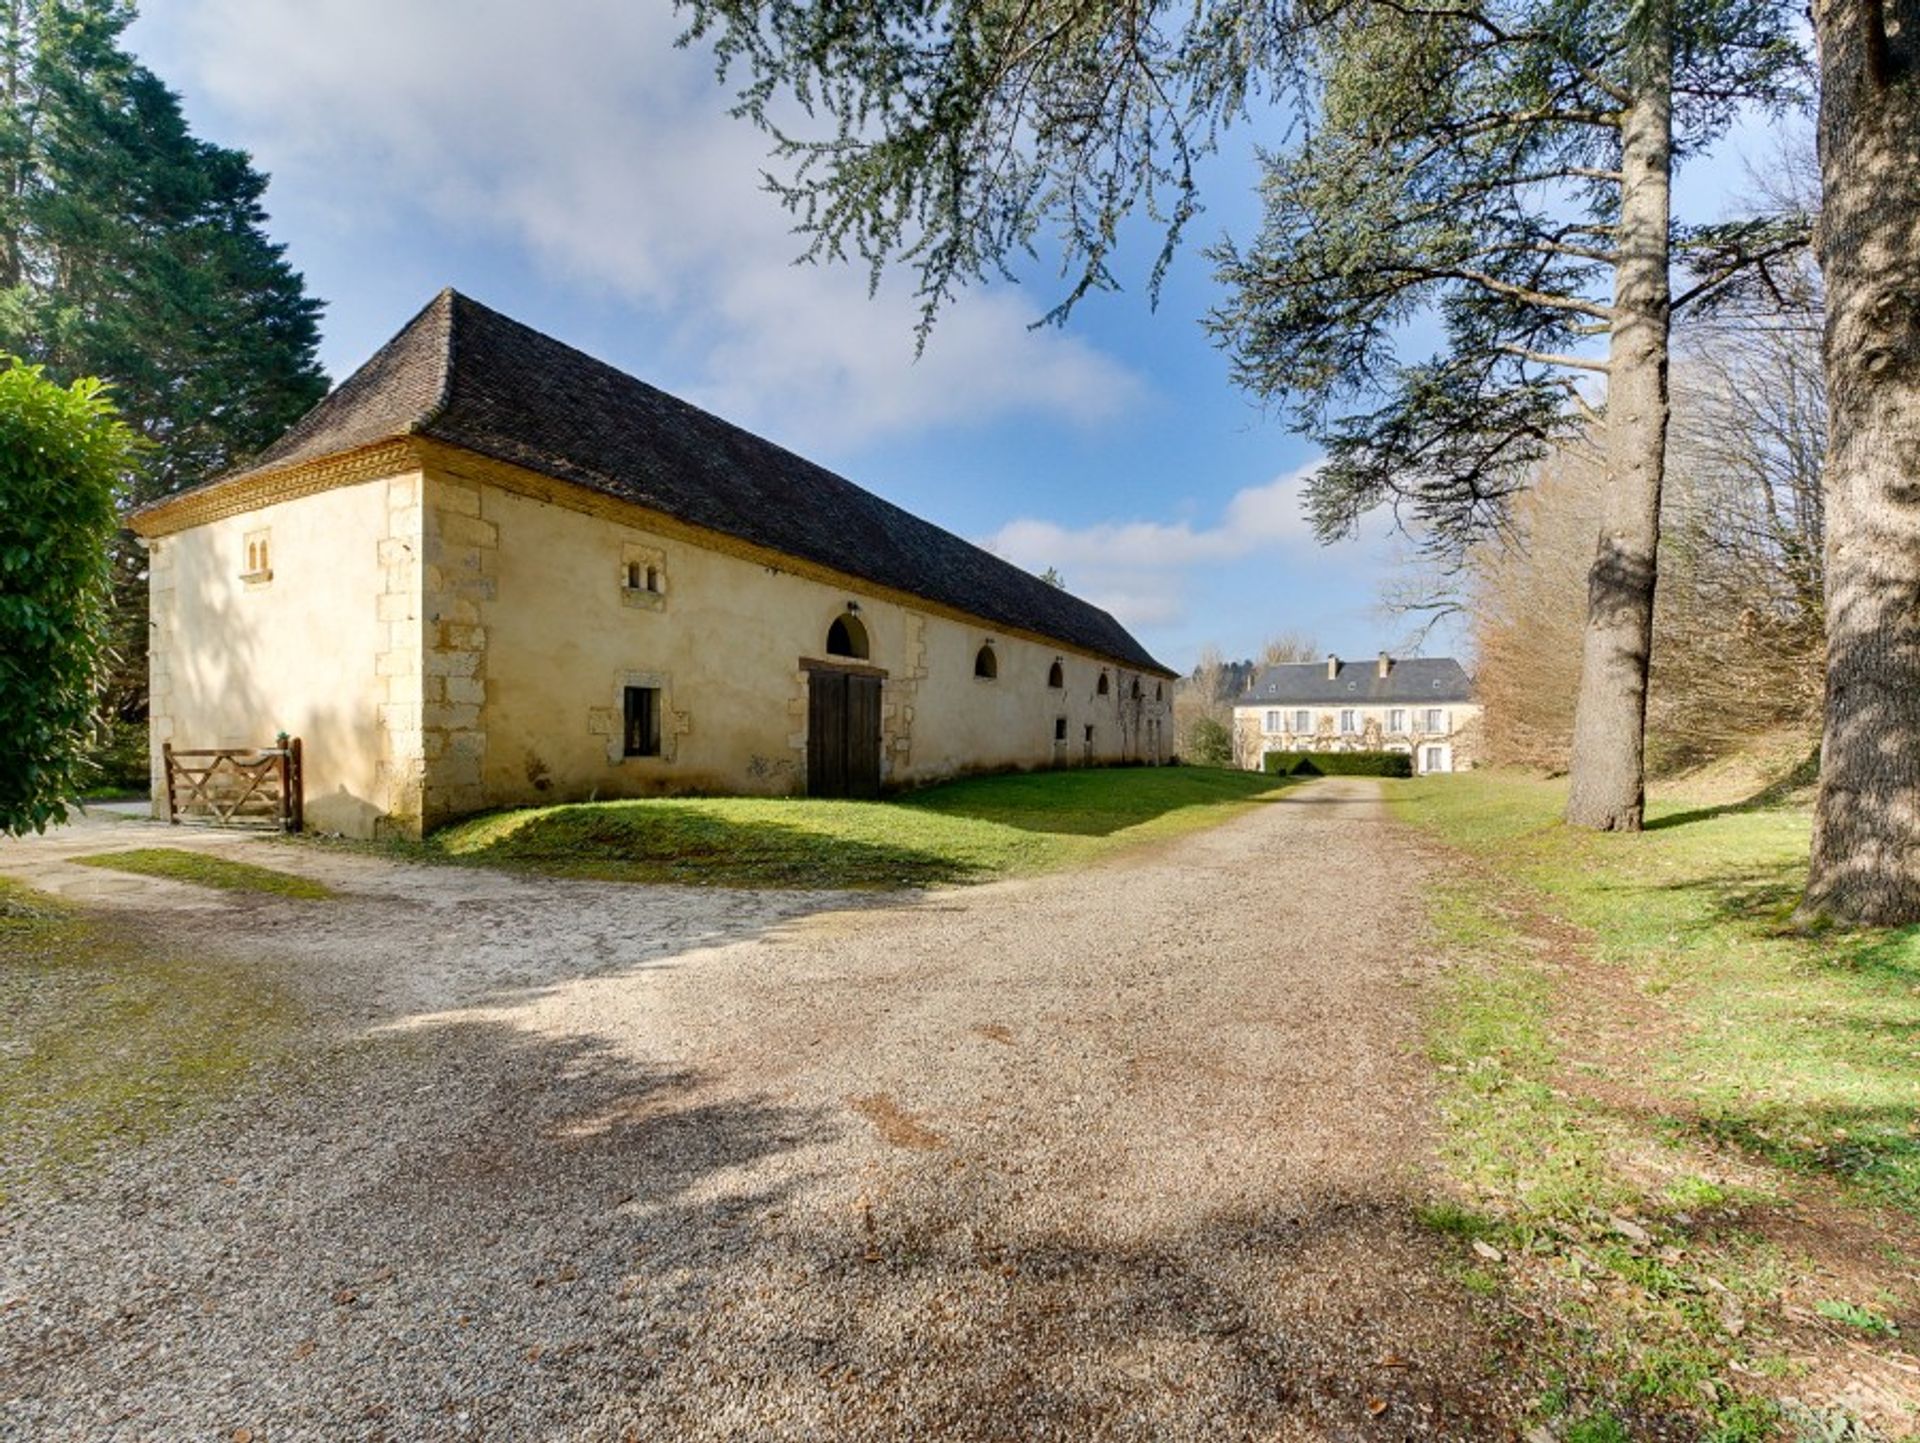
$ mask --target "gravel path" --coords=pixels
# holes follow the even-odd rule
[[[1451,1251],[1410,1219],[1430,1185],[1420,1011],[1429,963],[1415,911],[1422,863],[1363,781],[1325,780],[1213,831],[1071,875],[882,899],[572,884],[339,857],[349,899],[305,906],[256,897],[188,911],[120,890],[112,901],[135,926],[159,916],[181,945],[233,947],[235,926],[309,997],[323,1031],[303,1054],[225,1112],[0,1215],[0,1433],[10,1439],[1271,1439],[1513,1436],[1501,1358],[1449,1274]],[[0,871],[65,875],[52,852],[0,852]]]

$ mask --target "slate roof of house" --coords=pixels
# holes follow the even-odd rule
[[[1337,675],[1329,679],[1326,661],[1273,665],[1258,672],[1250,689],[1233,698],[1236,706],[1343,704],[1402,704],[1471,702],[1471,683],[1465,670],[1453,658],[1409,658],[1392,660],[1387,677],[1378,677],[1376,657],[1339,662]]]
[[[448,288],[271,447],[209,485],[218,485],[409,435],[430,438],[659,511],[683,521],[932,601],[998,625],[1041,635],[1125,664],[1173,677],[1107,612],[878,497],[834,473]]]

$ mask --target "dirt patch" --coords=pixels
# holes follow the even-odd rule
[[[922,1150],[936,1150],[947,1146],[946,1139],[907,1113],[892,1099],[883,1094],[848,1099],[850,1107],[873,1123],[882,1138],[894,1146]]]

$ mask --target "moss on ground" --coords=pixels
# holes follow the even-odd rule
[[[278,1055],[297,1014],[280,989],[245,966],[173,956],[155,949],[151,941],[0,878],[0,1127],[0,1199],[82,1165],[105,1150],[150,1138],[231,1094],[260,1064]]]
[[[71,859],[78,864],[179,881],[224,890],[263,893],[304,900],[324,900],[337,895],[324,884],[287,872],[194,851],[174,848],[145,848],[92,854]]]
[[[1219,823],[1284,786],[1277,779],[1222,769],[1181,767],[1063,771],[965,780],[878,802],[750,798],[682,798],[574,804],[496,813],[452,826],[428,840],[426,853],[459,862],[522,867],[558,875],[638,882],[668,882],[753,887],[892,888],[973,882],[1087,863],[1125,847],[1173,837]]]

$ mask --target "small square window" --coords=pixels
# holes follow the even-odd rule
[[[1087,745],[1091,745],[1094,740],[1094,734],[1095,728],[1091,725],[1086,725],[1084,729],[1084,739]]]
[[[1065,742],[1068,737],[1068,720],[1064,717],[1060,717],[1055,720],[1054,731],[1054,741],[1059,742]]]
[[[628,686],[624,692],[624,739],[623,754],[628,757],[653,757],[661,754],[660,707],[660,690],[655,687]]]

